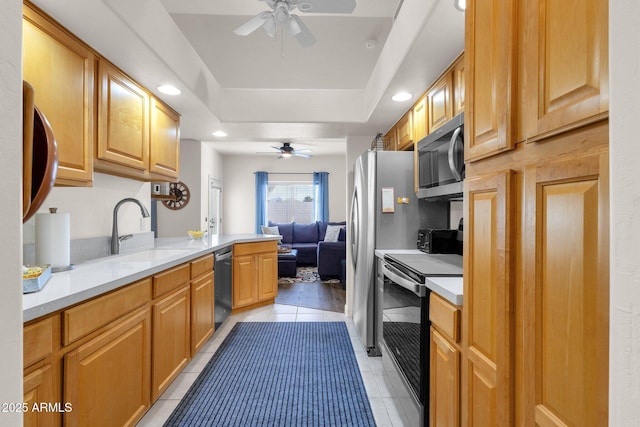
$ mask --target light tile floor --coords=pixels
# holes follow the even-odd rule
[[[137,425],[141,427],[157,427],[162,425],[176,407],[222,342],[235,323],[254,321],[265,322],[290,321],[342,321],[346,323],[363,380],[369,399],[377,426],[382,427],[404,427],[403,423],[396,408],[395,399],[383,380],[382,361],[380,357],[368,357],[358,338],[353,321],[342,313],[333,312],[294,306],[275,304],[230,316],[222,325],[165,392],[160,397]]]

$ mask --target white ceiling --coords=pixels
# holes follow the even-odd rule
[[[260,29],[246,37],[234,35],[233,29],[270,7],[262,0],[35,0],[34,2],[103,55],[181,113],[181,138],[208,142],[222,153],[252,153],[269,150],[283,140],[290,140],[295,148],[311,148],[315,155],[344,153],[346,136],[374,136],[378,132],[386,132],[414,102],[394,103],[389,98],[398,89],[420,95],[464,48],[464,14],[454,9],[453,0],[357,0],[353,14],[315,14],[296,12],[315,36],[317,43],[309,48],[300,48],[295,39],[279,32],[275,41]],[[183,91],[177,98],[161,94],[154,89],[162,83],[172,83]],[[229,134],[224,138],[213,138],[212,131],[221,129]],[[376,47],[368,49],[365,45],[368,40],[375,40]]]

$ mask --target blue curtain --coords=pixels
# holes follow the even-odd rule
[[[315,216],[318,221],[329,221],[329,172],[313,172],[313,181],[316,192]]]
[[[268,173],[263,171],[259,171],[255,173],[256,193],[256,233],[261,234],[261,226],[266,225],[267,217],[267,199],[268,177]]]

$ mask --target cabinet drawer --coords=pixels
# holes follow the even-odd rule
[[[192,261],[191,262],[191,278],[193,279],[198,277],[213,270],[214,261],[213,254],[210,254]]]
[[[23,356],[24,366],[26,367],[37,361],[43,359],[55,350],[56,335],[59,337],[58,326],[59,325],[57,316],[52,316],[47,318],[25,326],[23,330]]]
[[[190,269],[190,264],[186,263],[163,272],[154,276],[153,279],[153,298],[157,297],[170,291],[186,284],[190,281],[191,276]]]
[[[447,335],[456,343],[460,341],[460,311],[457,307],[446,301],[434,293],[430,293],[429,318],[432,323],[438,330]]]
[[[63,312],[64,327],[63,334],[63,345],[67,345],[92,332],[114,320],[130,312],[136,308],[142,305],[151,299],[151,279],[147,278],[133,284],[129,285],[124,288],[92,300],[67,310]]]
[[[235,244],[233,250],[234,256],[238,256],[249,255],[264,252],[277,251],[277,245],[276,240],[269,240],[271,241],[259,242],[245,243]]]

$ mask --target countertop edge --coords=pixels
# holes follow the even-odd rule
[[[152,267],[142,268],[115,278],[111,278],[87,287],[59,297],[47,299],[41,302],[37,302],[42,295],[46,295],[47,288],[55,287],[58,279],[63,279],[71,280],[70,276],[74,275],[74,270],[55,274],[41,291],[27,294],[23,294],[23,323],[37,319],[91,299],[155,274],[237,243],[242,243],[277,240],[280,236],[274,236],[255,234],[223,235],[217,238],[201,242],[199,247],[188,247],[194,242],[185,238],[164,238],[156,239],[156,245],[154,249],[181,249],[188,250],[192,248],[192,252],[169,257]],[[85,269],[113,260],[112,256],[77,264],[76,269]]]

